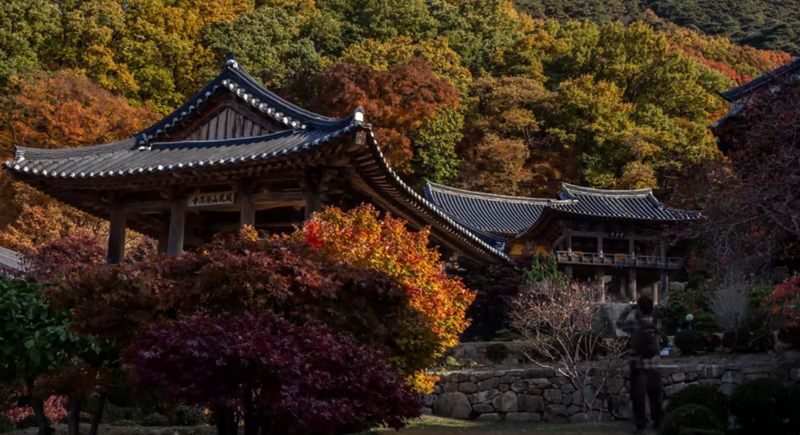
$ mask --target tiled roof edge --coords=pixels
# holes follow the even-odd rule
[[[718,94],[730,102],[734,102],[737,100],[770,83],[784,75],[800,69],[800,57],[788,63],[749,82],[724,92]]]
[[[616,197],[644,197],[653,195],[653,190],[650,188],[646,189],[624,190],[609,190],[592,188],[579,186],[567,183],[562,183],[562,189],[571,194],[574,192],[595,196]]]
[[[488,253],[507,261],[511,260],[503,251],[492,246],[482,240],[467,228],[454,220],[448,215],[441,210],[435,204],[421,196],[408,186],[391,168],[385,158],[375,137],[374,132],[370,130],[369,135],[380,157],[379,162],[383,170],[390,175],[393,181],[412,199],[424,205],[428,210],[437,215],[457,231]]]
[[[430,190],[442,192],[453,195],[478,199],[516,203],[525,203],[541,205],[547,205],[557,200],[552,199],[542,198],[519,197],[485,193],[477,192],[450,187],[427,181],[425,188],[426,192]]]

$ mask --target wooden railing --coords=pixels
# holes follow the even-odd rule
[[[609,266],[632,267],[664,269],[682,269],[684,261],[683,258],[635,255],[617,254],[604,254],[594,253],[557,251],[557,261],[562,264],[587,265],[604,265]]]

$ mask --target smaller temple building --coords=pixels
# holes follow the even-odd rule
[[[627,302],[635,299],[639,293],[646,291],[658,299],[660,290],[669,288],[670,275],[684,267],[684,258],[672,256],[670,227],[699,219],[700,214],[665,207],[654,197],[651,189],[633,190],[603,190],[581,187],[565,183],[555,199],[516,197],[480,193],[429,183],[425,189],[425,197],[458,223],[475,232],[476,236],[516,257],[525,253],[554,254],[563,271],[574,278],[586,282],[602,283],[609,301]]]

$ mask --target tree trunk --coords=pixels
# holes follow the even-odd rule
[[[226,417],[227,435],[238,435],[238,420],[235,411],[229,410]]]
[[[97,435],[98,430],[100,422],[102,418],[105,406],[106,398],[106,393],[100,393],[97,405],[94,411],[90,430],[89,435]]]
[[[81,404],[81,397],[74,395],[70,395],[68,398],[67,408],[68,414],[68,435],[79,435],[80,416]]]
[[[48,435],[49,426],[47,422],[47,418],[44,412],[44,401],[42,398],[38,397],[33,394],[35,385],[33,380],[29,380],[27,383],[28,394],[31,399],[31,407],[32,407],[37,421],[38,433],[40,435]]]
[[[243,396],[243,408],[244,430],[244,435],[258,435],[259,427],[253,402],[253,393],[251,388],[245,388]]]
[[[227,410],[222,407],[218,407],[213,412],[214,420],[218,435],[227,435],[227,427],[226,429],[227,421]]]

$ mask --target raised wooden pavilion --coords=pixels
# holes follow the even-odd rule
[[[503,250],[487,242],[479,230],[470,231],[409,188],[388,165],[360,108],[345,119],[331,119],[297,107],[261,86],[230,56],[223,71],[185,104],[160,121],[126,140],[78,149],[39,149],[18,147],[15,158],[3,164],[10,177],[29,184],[55,198],[91,214],[110,221],[109,263],[119,263],[123,258],[126,227],[159,239],[159,249],[171,256],[180,255],[185,248],[203,245],[218,232],[236,229],[245,224],[267,231],[285,231],[325,205],[336,205],[348,209],[366,201],[408,221],[413,228],[431,227],[433,241],[445,251],[479,263],[499,263],[508,259]]]
[[[425,197],[456,222],[473,231],[487,242],[514,255],[519,255],[525,252],[555,253],[559,264],[567,274],[577,279],[602,283],[613,299],[625,301],[634,300],[641,289],[648,289],[657,300],[659,288],[668,288],[670,274],[683,268],[684,262],[682,258],[670,256],[671,250],[668,227],[701,218],[699,214],[665,207],[654,197],[651,189],[635,190],[598,190],[563,183],[562,188],[555,199],[543,199],[495,195],[462,190],[430,183],[425,188]]]

